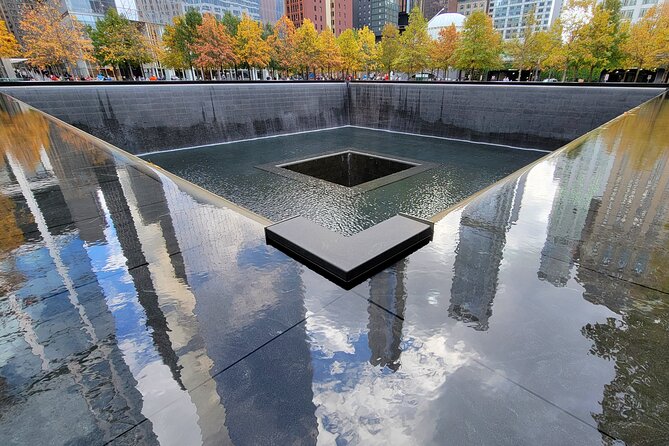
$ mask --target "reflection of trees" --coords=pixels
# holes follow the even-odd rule
[[[23,233],[17,223],[15,215],[15,204],[13,200],[3,194],[0,193],[0,259],[1,259],[12,250],[20,246],[24,240]]]
[[[598,425],[599,429],[630,444],[645,445],[669,444],[669,359],[666,354],[669,350],[669,308],[666,303],[659,303],[655,306],[638,304],[623,312],[622,320],[608,318],[606,322],[587,325],[581,330],[585,337],[593,341],[591,353],[615,362],[615,378],[604,387],[601,414],[592,414]]]
[[[2,150],[2,156],[0,156],[0,166],[4,165],[4,154],[8,152],[27,170],[32,171],[41,163],[40,150],[49,148],[49,123],[43,115],[31,109],[20,110],[16,104],[13,108],[17,108],[17,112],[11,114],[4,110],[0,110],[0,150]]]

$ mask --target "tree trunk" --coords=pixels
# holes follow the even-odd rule
[[[126,61],[127,67],[128,65],[129,72],[129,76],[128,80],[134,80],[133,72],[132,69],[131,65],[129,61]]]
[[[639,75],[641,70],[639,69],[637,69],[635,74],[634,81],[632,82],[636,83],[638,80]]]
[[[566,80],[567,75],[568,65],[565,65],[562,76],[562,82],[564,83]]]
[[[591,65],[590,70],[588,78],[588,82],[592,82],[592,75],[594,70],[594,66],[592,66]]]
[[[522,79],[522,75],[523,69],[521,69],[523,68],[519,69],[518,81],[520,82]]]

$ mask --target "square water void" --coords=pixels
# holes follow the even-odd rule
[[[277,222],[296,216],[301,216],[343,236],[352,236],[400,213],[428,219],[546,154],[545,151],[521,150],[500,146],[385,132],[371,129],[346,127],[263,139],[251,140],[179,151],[145,154],[143,158],[268,219]],[[314,167],[313,161],[323,159],[335,167],[339,164],[351,181]],[[364,155],[391,160],[388,164],[396,169],[373,168],[369,176],[365,171],[370,162]],[[351,156],[358,173],[352,174],[340,159],[328,157],[353,152],[361,156]]]
[[[298,159],[292,159],[257,166],[258,168],[299,181],[317,186],[321,182],[326,182],[331,184],[348,188],[355,193],[359,193],[375,189],[436,167],[436,163],[422,161],[394,156],[392,157],[373,152],[348,149],[343,151],[327,152],[314,156]]]
[[[292,163],[284,164],[277,166],[299,173],[348,187],[355,186],[415,167],[417,164],[380,156],[348,150],[340,153],[320,156]]]

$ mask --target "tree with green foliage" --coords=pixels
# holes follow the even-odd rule
[[[400,37],[400,41],[402,49],[399,59],[399,67],[408,74],[409,78],[414,74],[418,73],[428,66],[430,49],[431,39],[427,30],[427,21],[424,17],[419,7],[415,6],[412,10],[409,17],[409,24],[403,33]]]
[[[493,29],[492,20],[484,11],[475,11],[469,15],[465,21],[463,29],[460,35],[459,43],[453,55],[454,66],[459,69],[467,70],[471,80],[475,70],[487,70],[496,68],[502,65],[501,57],[502,51],[502,41],[500,33]]]
[[[507,43],[505,54],[511,58],[514,67],[519,70],[518,81],[522,80],[522,74],[524,70],[531,70],[536,68],[542,52],[545,49],[540,45],[542,43],[537,30],[538,24],[535,7],[533,5],[524,16],[523,21],[524,25],[522,35],[513,39]]]
[[[241,19],[233,14],[229,11],[226,11],[223,15],[221,20],[222,24],[226,27],[226,29],[231,36],[236,36],[238,27]]]
[[[140,31],[135,23],[120,15],[115,8],[109,8],[104,17],[96,22],[96,27],[87,29],[92,41],[94,58],[102,65],[112,65],[120,78],[120,66],[124,65],[128,67],[129,75],[132,75],[132,65],[137,65],[151,61],[151,55],[147,39]]]
[[[165,31],[163,35],[163,42],[165,50],[162,62],[166,66],[179,69],[192,69],[197,56],[192,49],[194,43],[197,38],[197,29],[202,23],[202,15],[195,9],[189,8],[186,12],[184,16],[178,16],[173,19],[173,24],[165,26]]]
[[[379,65],[388,75],[394,69],[399,59],[401,51],[400,35],[397,27],[391,23],[386,23],[383,28],[381,42],[378,44],[377,59]]]

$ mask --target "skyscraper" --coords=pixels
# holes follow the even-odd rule
[[[523,17],[527,14],[534,8],[534,13],[537,19],[537,30],[543,30],[548,29],[555,20],[559,17],[562,6],[562,0],[542,0],[537,2],[536,0],[490,0],[488,10],[489,14],[493,19],[493,25],[495,29],[501,32],[504,39],[511,39],[517,37],[521,37],[524,31]]]
[[[354,14],[353,27],[359,29],[368,26],[374,33],[377,37],[381,37],[382,29],[386,23],[390,23],[397,24],[399,9],[399,0],[355,0],[353,4]]]
[[[304,19],[308,19],[314,23],[316,30],[320,32],[328,27],[337,35],[341,34],[345,29],[352,28],[353,20],[352,0],[286,0],[286,15],[291,19],[297,28],[303,23]]]

